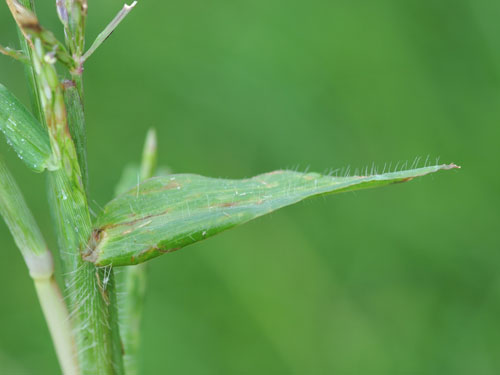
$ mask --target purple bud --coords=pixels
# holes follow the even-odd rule
[[[64,24],[66,24],[68,21],[68,15],[65,2],[64,0],[56,0],[56,4],[57,10],[59,17]]]

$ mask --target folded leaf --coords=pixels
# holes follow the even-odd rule
[[[177,250],[185,246],[212,236],[222,231],[312,196],[343,192],[386,185],[405,181],[441,170],[457,168],[455,164],[424,167],[412,170],[365,176],[339,177],[326,176],[314,173],[302,173],[290,171],[277,171],[242,180],[232,180],[209,178],[196,175],[183,174],[152,178],[140,184],[107,204],[98,219],[87,249],[82,255],[84,259],[100,266],[108,265],[119,266],[137,264],[162,254]]]
[[[5,134],[7,141],[14,149],[18,155],[26,164],[29,167],[35,171],[40,172],[47,168],[52,169],[51,156],[51,148],[48,134],[34,117],[22,103],[0,83],[0,130]]]

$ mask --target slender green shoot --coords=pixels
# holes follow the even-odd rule
[[[138,3],[135,1],[129,5],[125,4],[123,7],[115,17],[97,37],[89,49],[85,53],[82,58],[82,62],[85,62],[97,49],[113,32],[116,28],[134,7]]]
[[[124,364],[127,375],[135,375],[139,373],[138,359],[138,355],[140,344],[140,330],[143,312],[147,281],[147,264],[140,264],[135,266],[125,268],[117,277],[120,281],[118,290],[120,330],[123,342],[124,350]],[[150,129],[147,135],[143,151],[142,160],[140,168],[135,167],[127,168],[116,190],[116,194],[118,195],[130,189],[136,184],[141,182],[155,175],[157,160],[157,144],[156,133],[154,129]]]
[[[28,57],[25,55],[23,51],[11,49],[12,48],[0,46],[0,53],[13,58],[24,63],[28,63],[29,61]]]
[[[69,315],[58,285],[54,278],[54,268],[52,256],[46,245],[41,233],[13,177],[2,160],[0,158],[0,214],[4,219],[24,259],[35,287],[56,351],[61,368],[64,374],[79,374],[78,364],[76,358],[76,346],[73,338]]]

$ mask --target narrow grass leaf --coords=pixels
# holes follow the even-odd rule
[[[14,49],[8,47],[4,47],[0,45],[0,54],[1,54],[12,57],[13,58],[24,63],[28,63],[29,61],[28,57],[25,55],[23,51],[14,50]]]
[[[47,168],[52,170],[50,141],[48,134],[24,105],[8,90],[4,86],[0,84],[0,129],[6,137],[7,141],[13,148],[18,155],[25,163],[29,167],[36,172],[40,172]]]
[[[141,326],[146,291],[147,277],[147,264],[143,263],[129,267],[125,267],[121,273],[116,272],[117,280],[117,296],[120,309],[119,314],[120,334],[124,351],[124,364],[127,375],[136,375],[140,373],[138,363],[139,350],[140,346]],[[147,134],[142,157],[141,166],[128,166],[125,170],[121,180],[115,191],[117,197],[132,188],[138,183],[154,176],[156,172],[157,156],[157,139],[155,129],[150,129]]]
[[[32,276],[49,276],[53,273],[52,258],[48,252],[47,247],[37,224],[25,201],[23,196],[14,178],[1,158],[0,159],[0,215],[5,221],[14,239],[16,244],[20,250]]]
[[[129,5],[125,4],[123,7],[115,17],[97,37],[87,52],[86,51],[81,60],[86,61],[95,51],[113,32],[116,28],[134,7],[138,3],[135,1]]]
[[[119,266],[137,264],[160,255],[171,252],[278,209],[298,202],[309,197],[376,187],[405,181],[441,170],[457,168],[454,164],[432,166],[404,171],[366,176],[338,177],[325,176],[315,173],[302,173],[291,171],[277,171],[242,180],[232,180],[209,178],[197,175],[183,174],[152,178],[140,184],[107,204],[97,221],[91,237],[88,249],[83,255],[84,259],[100,266],[108,265]]]

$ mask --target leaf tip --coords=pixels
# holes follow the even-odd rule
[[[145,144],[144,148],[148,150],[150,152],[156,152],[157,146],[157,136],[155,128],[151,127],[148,131],[146,138]]]
[[[457,165],[454,163],[449,163],[451,164],[447,164],[443,165],[442,169],[446,170],[455,169],[461,169],[461,166]]]
[[[124,9],[128,11],[135,7],[137,5],[137,1],[132,1],[134,2],[129,5],[125,4],[124,7]]]

